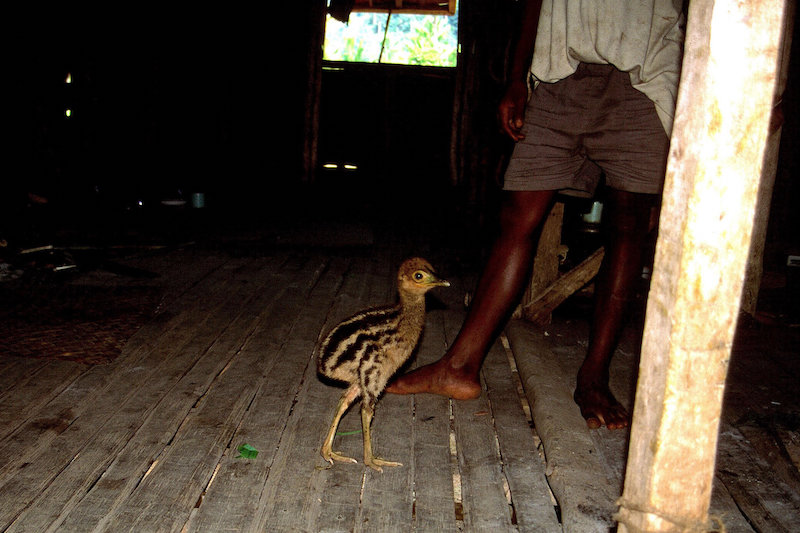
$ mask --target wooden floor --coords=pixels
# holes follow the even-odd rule
[[[336,249],[278,247],[248,254],[194,247],[130,258],[127,264],[159,273],[159,278],[138,282],[156,284],[164,291],[160,313],[131,339],[115,362],[91,366],[55,360],[0,356],[0,532],[159,531],[399,531],[605,531],[614,526],[612,515],[624,466],[626,432],[590,432],[574,422],[577,410],[568,400],[571,357],[580,351],[585,331],[566,324],[561,331],[544,332],[516,322],[493,347],[483,368],[484,393],[474,401],[454,401],[428,395],[382,397],[372,427],[377,454],[405,465],[378,473],[358,464],[326,465],[318,452],[341,390],[318,381],[313,360],[314,345],[330,325],[359,309],[394,299],[394,270],[408,250],[353,246]],[[724,453],[731,456],[720,477],[760,476],[761,492],[735,499],[726,491],[721,500],[729,531],[790,531],[800,520],[797,492],[757,461],[742,460],[753,446],[738,432],[726,441]],[[474,282],[474,272],[460,269],[456,258],[423,250],[454,285],[437,291],[430,302],[425,334],[414,365],[437,359],[459,329],[464,311],[464,298]],[[360,422],[356,408],[344,418],[334,447],[351,456],[361,457]],[[94,271],[76,283],[107,283],[115,278]],[[238,448],[247,443],[259,452],[255,458],[241,457]],[[571,336],[563,349],[549,343],[557,336]],[[548,350],[557,352],[556,361],[541,362]]]

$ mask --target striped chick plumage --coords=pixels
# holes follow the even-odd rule
[[[403,261],[398,272],[398,302],[394,305],[372,308],[356,314],[334,327],[321,343],[318,358],[318,371],[321,376],[350,384],[339,400],[335,414],[321,451],[322,456],[330,463],[334,461],[357,462],[332,450],[332,444],[341,417],[358,397],[362,397],[361,414],[365,464],[381,472],[381,466],[397,466],[401,464],[373,457],[371,444],[370,427],[375,405],[390,378],[411,356],[421,336],[425,319],[425,293],[436,286],[449,286],[448,282],[438,278],[429,262],[421,258],[414,258]]]

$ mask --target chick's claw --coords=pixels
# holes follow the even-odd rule
[[[383,472],[382,467],[389,467],[404,466],[399,462],[389,461],[379,458],[375,457],[370,460],[365,460],[365,464],[371,468],[379,472]]]
[[[332,465],[334,464],[334,461],[339,462],[355,463],[359,462],[355,459],[341,454],[337,452],[329,451],[331,452],[323,452],[322,455],[324,459]]]

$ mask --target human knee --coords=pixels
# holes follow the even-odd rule
[[[536,231],[551,207],[554,194],[548,191],[515,191],[505,196],[502,206],[500,216],[501,231],[506,235],[513,234],[523,237],[531,237]]]
[[[658,196],[651,194],[634,193],[622,191],[612,191],[609,200],[609,224],[613,233],[619,236],[644,236],[650,231],[652,224],[652,213],[658,201]]]

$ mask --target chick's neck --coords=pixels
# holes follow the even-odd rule
[[[401,314],[399,328],[402,334],[418,335],[421,331],[424,325],[425,317],[425,295],[405,292],[400,292],[400,300],[399,305]]]

